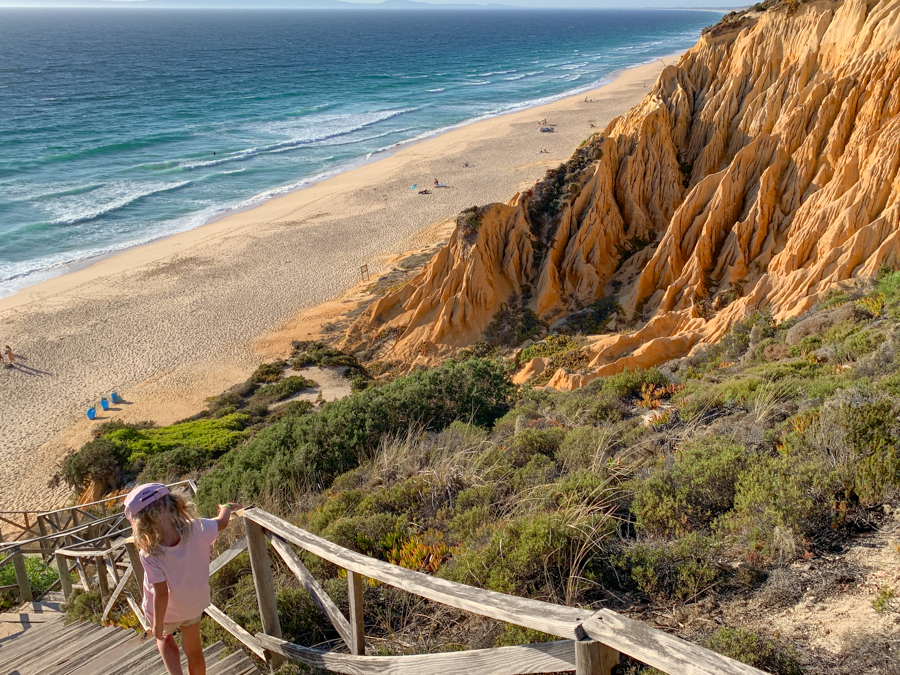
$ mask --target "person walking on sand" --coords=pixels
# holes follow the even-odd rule
[[[11,348],[8,344],[5,347],[5,353],[7,358],[9,362],[5,367],[15,367],[15,357]],[[0,363],[2,363],[2,358],[0,358]]]
[[[200,638],[200,621],[204,611],[211,603],[209,579],[210,549],[220,531],[227,527],[233,510],[243,508],[236,504],[220,505],[216,519],[193,519],[182,496],[171,493],[165,485],[158,483],[141,484],[131,490],[124,501],[125,515],[131,524],[135,542],[144,572],[142,608],[150,621],[158,649],[169,675],[183,675],[179,650],[172,634],[177,630],[181,630],[182,644],[190,675],[205,675],[206,669]]]

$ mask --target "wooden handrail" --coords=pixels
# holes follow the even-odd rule
[[[245,509],[245,519],[316,555],[345,569],[402,589],[431,600],[463,610],[564,638],[579,639],[575,629],[591,616],[591,611],[562,606],[481,589],[449,581],[380,561],[344,548],[292,525],[258,508]]]
[[[10,549],[23,547],[28,545],[45,541],[55,540],[64,538],[78,532],[121,518],[123,514],[114,514],[104,518],[51,534],[31,539],[0,544],[0,552]]]
[[[285,541],[348,570],[348,579],[362,575],[440,603],[502,621],[574,640],[489,650],[474,650],[441,654],[388,657],[365,656],[363,650],[349,655],[324,652],[293,644],[266,630],[254,637],[267,652],[296,660],[313,667],[354,675],[420,675],[437,672],[447,675],[522,675],[529,673],[575,670],[577,675],[608,675],[623,653],[671,675],[766,675],[762,671],[606,609],[596,611],[582,610],[485,590],[449,581],[380,561],[346,549],[284,521],[258,508],[249,508],[244,511],[248,534],[255,531],[270,537],[274,548],[305,585],[318,604],[320,589],[309,584],[308,572]],[[275,606],[274,591],[257,585],[260,606]],[[251,555],[256,545],[256,559],[252,571],[257,574],[264,551],[251,541]],[[352,627],[354,611],[361,612],[362,599],[350,597]],[[336,626],[347,620],[338,612],[338,618],[325,611]],[[543,649],[547,662],[537,655]],[[355,648],[359,637],[352,635]],[[259,593],[272,596],[264,600]]]
[[[254,636],[212,604],[205,612],[241,642],[275,667],[286,657],[319,668],[349,675],[421,675],[438,672],[444,675],[523,675],[576,670],[576,675],[609,675],[623,653],[670,675],[766,675],[762,671],[606,609],[595,611],[573,608],[490,591],[442,579],[380,561],[339,546],[257,508],[244,509],[246,537],[235,542],[209,565],[210,577],[248,548],[264,632]],[[457,609],[566,638],[556,642],[447,653],[401,656],[366,656],[362,617],[362,577],[367,577]],[[313,649],[282,640],[267,540],[334,625],[352,653],[345,654]],[[350,618],[345,617],[305,567],[289,543],[347,570],[349,589]],[[131,565],[117,581],[112,594],[106,585],[106,562],[97,564],[106,617],[122,594],[145,628],[147,624],[140,607],[125,587],[131,575],[140,583],[142,572],[136,549],[127,539],[119,544],[126,546]],[[86,578],[77,558],[91,556],[103,561],[113,549],[86,550],[56,549],[59,572],[68,571],[65,556],[75,557],[81,579]],[[13,559],[20,577],[25,573],[22,552],[18,549],[0,563]],[[125,530],[82,543],[107,542]]]
[[[102,504],[120,499],[124,500],[128,493],[111,496],[97,501],[81,504],[76,504],[49,511],[0,511],[0,515],[52,515],[67,512],[73,509],[83,509],[87,507]],[[170,488],[183,485],[187,485],[192,488],[192,492],[196,493],[196,483],[192,480],[185,480],[165,485]]]

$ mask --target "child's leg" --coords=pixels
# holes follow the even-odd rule
[[[183,675],[179,650],[173,636],[167,634],[164,640],[157,640],[157,646],[165,665],[169,675]]]
[[[200,631],[200,623],[188,626],[182,626],[181,630],[182,640],[182,647],[187,658],[189,675],[206,675],[206,666],[201,644]]]

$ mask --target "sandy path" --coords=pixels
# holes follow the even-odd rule
[[[0,509],[49,508],[65,498],[65,491],[45,487],[65,453],[89,439],[91,425],[83,413],[104,394],[116,389],[127,401],[100,419],[150,420],[166,424],[196,412],[207,398],[244,379],[263,358],[253,347],[264,335],[286,325],[301,310],[334,297],[357,281],[361,264],[376,273],[390,256],[421,243],[428,226],[471,206],[506,200],[564,159],[591,133],[590,120],[599,128],[638,102],[648,91],[664,64],[660,61],[627,71],[607,87],[537,108],[473,124],[404,148],[388,157],[192,231],[115,255],[0,300],[0,344],[11,344],[23,368],[0,370]],[[452,187],[421,196],[409,188],[413,183],[430,189],[435,177]],[[543,118],[556,125],[556,134],[539,133],[536,121]]]

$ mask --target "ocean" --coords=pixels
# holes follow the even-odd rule
[[[232,209],[244,208],[375,159],[390,149],[469,121],[533,106],[598,85],[618,70],[687,49],[695,43],[702,28],[718,20],[719,14],[699,11],[617,10],[239,11],[0,9],[0,298],[63,272],[76,263],[198,226]]]

